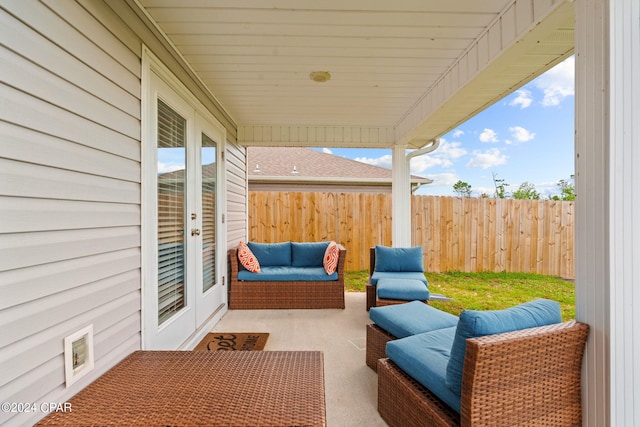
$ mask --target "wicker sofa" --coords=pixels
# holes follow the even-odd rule
[[[276,261],[277,266],[265,259],[265,255],[273,251],[268,250],[260,255],[255,255],[262,263],[269,265],[260,273],[249,273],[242,265],[238,257],[238,249],[232,249],[228,251],[228,267],[229,274],[228,299],[229,309],[304,309],[345,308],[344,291],[344,269],[346,254],[346,249],[338,244],[339,252],[337,268],[334,274],[325,276],[321,273],[317,274],[318,266],[298,267],[292,266],[297,253],[301,251],[313,252],[313,245],[317,247],[322,242],[283,242],[271,245],[281,254],[280,250],[288,243],[291,248],[291,260],[289,264],[280,256],[276,257],[283,261]],[[319,266],[322,267],[322,255],[320,255]],[[269,273],[277,276],[268,277]]]
[[[541,326],[473,337],[456,341],[459,331],[477,323],[481,329],[486,327],[485,319],[470,317],[471,322],[464,325],[450,326],[396,340],[391,334],[377,336],[387,340],[387,356],[377,360],[378,384],[378,409],[383,419],[391,426],[432,426],[529,425],[568,426],[581,425],[581,376],[582,358],[589,329],[588,325],[574,321],[545,324]],[[454,347],[462,342],[465,347],[461,354],[457,390],[453,392],[456,379],[449,376],[449,362],[453,359]],[[553,319],[547,316],[543,323]],[[510,319],[501,326],[512,323]]]

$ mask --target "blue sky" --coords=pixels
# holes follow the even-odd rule
[[[440,147],[433,153],[413,159],[411,165],[412,173],[435,180],[432,184],[421,187],[415,194],[430,195],[453,195],[453,185],[459,180],[469,183],[472,188],[472,196],[477,197],[483,192],[494,196],[493,172],[511,186],[507,188],[510,194],[524,182],[532,183],[543,198],[559,193],[557,186],[559,179],[569,180],[574,171],[574,58],[570,57],[531,82],[443,136]],[[326,152],[371,164],[391,168],[391,151],[378,149],[325,149]]]

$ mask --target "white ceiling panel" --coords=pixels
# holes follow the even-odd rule
[[[455,82],[470,78],[476,68],[513,43],[504,41],[535,14],[539,5],[549,8],[558,1],[518,0],[395,0],[139,0],[144,8],[239,126],[274,125],[353,126],[394,128],[401,124],[406,125],[406,119],[445,78],[450,79],[452,70],[456,70]],[[566,42],[555,48],[537,46],[541,58],[512,68],[516,81],[533,74],[567,53]],[[324,84],[309,79],[312,71],[328,71],[332,77]],[[472,57],[473,67],[465,62],[465,76],[458,71],[461,61]]]

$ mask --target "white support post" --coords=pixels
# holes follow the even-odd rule
[[[409,162],[406,157],[406,145],[395,145],[392,151],[392,247],[410,247],[412,243],[411,240],[411,202],[410,171]]]
[[[640,67],[640,9],[637,0],[586,0],[575,2],[576,108],[576,318],[591,326],[583,370],[583,426],[639,426],[640,420],[640,317],[637,312],[640,305],[640,222],[640,144],[640,82],[638,78]]]

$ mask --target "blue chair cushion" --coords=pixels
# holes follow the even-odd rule
[[[427,280],[423,272],[382,272],[374,271],[370,279],[371,284],[376,285],[380,279],[389,278],[396,279],[415,280],[419,280],[425,283],[425,285],[428,284]]]
[[[322,267],[324,255],[326,250],[329,245],[329,242],[305,242],[301,243],[297,242],[291,242],[291,254],[292,260],[291,265],[294,267]]]
[[[484,311],[464,310],[460,316],[451,352],[451,356],[447,368],[446,382],[452,392],[460,395],[461,391],[462,376],[467,339],[508,332],[558,323],[562,321],[560,306],[558,302],[545,299],[539,299],[502,310]]]
[[[272,266],[262,267],[260,273],[254,273],[247,270],[242,270],[238,272],[238,280],[247,281],[334,281],[338,280],[338,272],[328,275],[323,267],[302,267]]]
[[[422,247],[419,246],[407,248],[393,248],[379,245],[375,247],[375,271],[386,272],[424,272],[422,253]]]
[[[454,410],[460,413],[460,395],[454,393],[447,387],[445,379],[450,353],[456,330],[456,326],[451,328],[440,329],[407,337],[399,340],[389,341],[386,346],[386,355],[401,369],[419,383],[428,389]]]
[[[430,293],[424,281],[416,280],[386,278],[378,281],[376,289],[378,298],[384,298],[410,301],[415,300],[419,300],[424,301],[429,299]]]
[[[261,268],[269,266],[291,266],[291,242],[271,243],[264,243],[248,242],[247,245],[259,262]]]
[[[371,308],[369,314],[370,319],[378,326],[395,337],[402,338],[417,334],[450,327],[455,327],[458,322],[458,317],[448,313],[444,312],[418,301],[412,301],[408,303]]]

